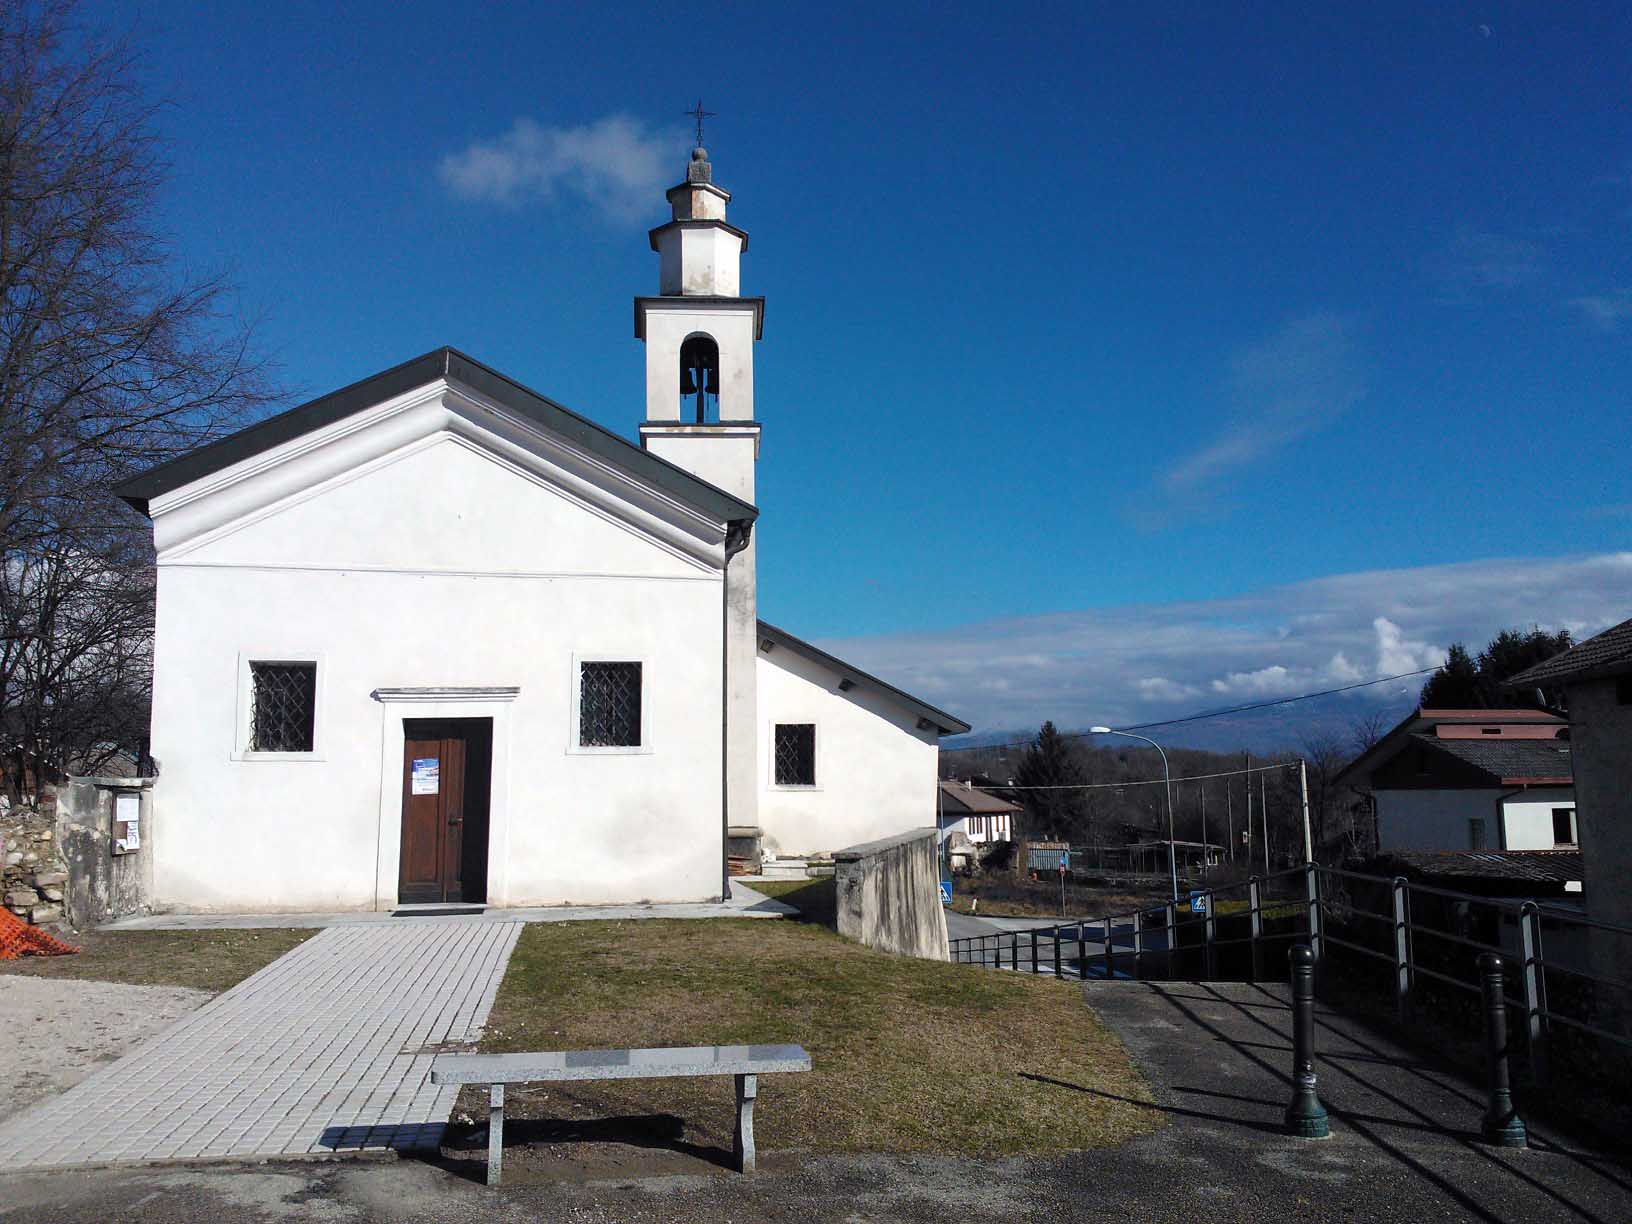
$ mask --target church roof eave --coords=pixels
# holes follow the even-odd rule
[[[393,397],[439,379],[462,383],[640,479],[727,523],[754,521],[758,509],[449,346],[445,346],[257,423],[238,432],[131,477],[114,487],[115,494],[145,516],[152,500]]]
[[[881,693],[936,727],[940,735],[962,734],[971,730],[970,724],[917,698],[765,621],[757,621],[760,638],[830,668],[844,676]]]

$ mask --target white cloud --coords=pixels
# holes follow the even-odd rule
[[[1189,699],[1200,695],[1202,690],[1193,685],[1177,683],[1165,677],[1147,677],[1137,680],[1137,687],[1142,699],[1158,701],[1171,701]]]
[[[648,214],[661,203],[664,185],[683,171],[684,138],[674,133],[653,131],[629,115],[611,115],[585,125],[549,127],[527,118],[518,118],[504,134],[443,156],[438,166],[438,177],[451,192],[464,199],[513,207],[576,197],[622,221]]]
[[[1127,513],[1137,525],[1147,528],[1164,527],[1198,512],[1212,511],[1233,476],[1336,420],[1358,400],[1365,389],[1351,323],[1331,313],[1316,313],[1290,322],[1269,339],[1239,351],[1232,358],[1220,392],[1229,406],[1224,430],[1201,447],[1184,455],[1158,477],[1156,489]]]
[[[1212,692],[1223,695],[1262,696],[1279,696],[1295,692],[1301,683],[1292,670],[1280,664],[1274,664],[1249,672],[1234,672],[1223,678],[1215,678],[1211,683]]]
[[[1597,555],[1489,560],[1413,569],[1351,573],[1284,585],[1228,599],[1125,606],[1006,619],[939,631],[823,642],[825,648],[984,729],[1032,729],[1047,718],[1068,727],[1129,724],[1354,683],[1359,680],[1437,666],[1454,640],[1480,649],[1500,628],[1516,626],[1568,627],[1578,638],[1632,615],[1632,551]],[[1412,701],[1422,682],[1414,678],[1329,699],[1339,713],[1384,700],[1400,707]],[[1283,706],[1289,721],[1308,717],[1311,705]]]
[[[1603,294],[1586,296],[1570,300],[1569,305],[1581,311],[1593,326],[1604,332],[1616,332],[1623,321],[1632,320],[1632,289],[1619,289]]]
[[[1387,618],[1379,616],[1373,622],[1376,638],[1378,659],[1377,676],[1395,675],[1430,667],[1438,667],[1446,657],[1448,649],[1430,645],[1425,642],[1407,640],[1399,626]]]

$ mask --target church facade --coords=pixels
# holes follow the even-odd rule
[[[660,263],[659,294],[635,299],[635,335],[645,343],[647,399],[636,445],[459,352],[443,347],[131,479],[118,493],[152,520],[158,570],[151,749],[159,771],[150,848],[156,905],[195,911],[323,911],[471,901],[503,906],[704,900],[724,894],[728,840],[756,840],[765,852],[813,854],[935,823],[938,739],[968,725],[757,618],[753,346],[763,330],[764,300],[739,293],[747,234],[726,222],[727,194],[698,148],[683,183],[667,192],[672,218],[649,234]]]

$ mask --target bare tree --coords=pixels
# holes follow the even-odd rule
[[[1343,835],[1345,854],[1350,848],[1348,814],[1333,783],[1336,777],[1353,758],[1353,754],[1338,733],[1318,732],[1304,736],[1301,743],[1301,753],[1307,765],[1307,777],[1313,843],[1317,855],[1337,842],[1339,835]]]
[[[1357,758],[1375,746],[1384,736],[1389,728],[1388,720],[1382,711],[1375,710],[1367,713],[1356,715],[1349,724],[1349,745],[1352,755]]]
[[[224,280],[181,276],[153,219],[167,170],[154,122],[157,105],[143,94],[129,46],[85,27],[68,0],[0,0],[0,551],[0,720],[8,785],[19,791],[29,771],[58,772],[102,745],[129,741],[145,721],[153,578],[145,529],[108,492],[117,479],[219,436],[270,401],[263,365],[250,355],[250,330],[230,317]]]

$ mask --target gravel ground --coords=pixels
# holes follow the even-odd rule
[[[7,975],[0,977],[0,1119],[70,1088],[212,997],[210,993],[192,989]]]

